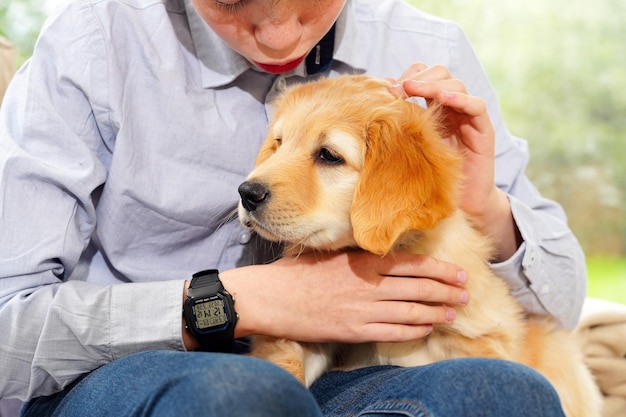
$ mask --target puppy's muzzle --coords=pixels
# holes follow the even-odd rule
[[[265,203],[269,198],[269,188],[264,184],[259,182],[247,181],[238,186],[238,191],[241,197],[242,204],[245,209],[250,212],[254,211]]]

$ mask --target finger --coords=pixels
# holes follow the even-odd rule
[[[402,83],[402,90],[409,96],[416,96],[423,97],[427,99],[437,99],[442,92],[443,91],[456,92],[468,94],[468,92],[463,82],[457,79],[448,79],[444,80],[433,81],[423,80],[407,80]]]
[[[479,97],[469,95],[453,91],[447,89],[443,89],[436,94],[436,99],[443,104],[454,109],[460,113],[466,114],[473,117],[480,116],[487,113],[486,104],[484,100]]]
[[[417,95],[419,94],[410,94],[409,92],[405,92],[403,85],[405,81],[432,81],[451,78],[450,74],[446,67],[439,65],[428,67],[425,63],[418,62],[411,65],[401,76],[397,81],[390,78],[386,79],[391,83],[392,86],[390,90],[393,94],[399,97],[406,98]]]
[[[379,283],[377,290],[378,299],[390,301],[404,301],[421,303],[421,302],[452,305],[465,305],[469,300],[469,294],[464,288],[456,285],[445,284],[434,279],[424,278],[409,278],[387,277]]]
[[[377,273],[384,276],[401,277],[422,277],[434,279],[442,282],[454,285],[463,285],[467,280],[467,275],[461,268],[453,264],[439,260],[429,256],[419,254],[399,253],[388,255],[381,259],[375,267]]]
[[[421,303],[403,302],[394,302],[389,301],[376,303],[376,307],[380,312],[377,316],[370,318],[372,322],[388,323],[393,324],[415,325],[438,324],[449,324],[453,323],[456,317],[456,312],[454,308],[443,305],[430,305]]]
[[[401,83],[398,83],[391,81],[389,88],[388,88],[391,93],[395,96],[404,99],[410,98],[409,97],[404,90]]]
[[[438,95],[437,100],[447,107],[452,109],[459,113],[467,115],[471,117],[468,126],[459,126],[461,134],[461,139],[466,146],[470,147],[473,151],[481,153],[479,148],[486,143],[493,147],[493,141],[483,141],[474,143],[474,141],[467,139],[476,138],[489,138],[493,136],[493,126],[489,115],[485,101],[481,98],[444,90]],[[463,134],[469,129],[480,133],[480,136]]]
[[[351,343],[382,342],[389,342],[393,343],[417,340],[422,338],[428,335],[432,332],[433,328],[432,324],[418,325],[407,325],[380,323],[372,323],[367,325],[350,340]]]
[[[401,82],[412,80],[417,81],[439,81],[453,79],[453,75],[449,72],[448,68],[442,65],[435,65],[428,67],[422,65],[420,66],[413,66],[407,71],[403,75],[400,79]]]
[[[408,68],[404,72],[399,78],[399,80],[405,80],[412,79],[416,77],[423,71],[427,69],[428,67],[425,63],[419,62],[415,62]]]

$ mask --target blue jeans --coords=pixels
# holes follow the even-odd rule
[[[505,416],[509,417],[526,416],[564,417],[556,393],[545,379],[531,369],[509,362],[484,359],[458,359],[416,368],[371,367],[349,372],[332,372],[323,376],[308,390],[283,370],[261,360],[239,355],[158,351],[136,354],[117,360],[94,371],[58,394],[32,400],[21,410],[24,417],[143,416],[266,417],[413,416]]]
[[[449,360],[421,367],[403,368],[386,366],[365,368],[349,372],[332,372],[315,382],[311,388],[326,417],[344,417],[348,416],[371,417],[407,416],[414,417],[519,417],[523,416],[564,417],[559,398],[551,384],[541,375],[532,369],[516,363],[492,359],[471,358]]]

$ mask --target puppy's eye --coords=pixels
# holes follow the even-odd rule
[[[282,138],[275,138],[274,141],[274,147],[275,149],[279,148],[282,144]]]
[[[326,164],[334,165],[341,164],[344,162],[343,158],[339,154],[333,150],[328,148],[321,148],[316,158],[317,160]]]

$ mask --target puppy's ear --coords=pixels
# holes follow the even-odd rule
[[[414,104],[401,100],[393,105],[401,106],[400,114],[379,114],[368,128],[365,160],[356,189],[351,211],[351,218],[355,240],[360,247],[371,252],[382,255],[388,253],[401,235],[410,230],[424,230],[432,228],[441,220],[451,214],[457,205],[461,172],[461,158],[440,137],[437,120],[437,109],[427,111]]]

